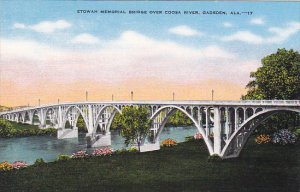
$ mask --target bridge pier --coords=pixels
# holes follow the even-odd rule
[[[144,144],[140,146],[140,152],[144,152],[153,151],[160,150],[160,144],[159,142],[155,142],[155,143]]]
[[[57,138],[59,139],[74,138],[78,138],[78,129],[79,128],[75,127],[72,129],[64,129],[60,128],[56,131],[58,131],[57,134]]]
[[[110,146],[111,144],[111,133],[109,132],[105,133],[107,134],[102,134],[88,135],[87,138],[87,147],[99,147]]]

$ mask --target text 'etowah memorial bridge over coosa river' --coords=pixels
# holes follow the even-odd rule
[[[199,101],[193,101],[110,101],[65,103],[22,108],[17,109],[0,113],[0,118],[6,119],[12,121],[39,125],[40,128],[53,127],[58,129],[57,137],[60,139],[78,137],[78,130],[76,126],[78,118],[81,114],[88,130],[87,136],[88,140],[88,145],[93,147],[100,146],[111,145],[110,126],[116,113],[122,113],[123,106],[146,106],[150,113],[151,127],[148,135],[152,135],[151,139],[146,135],[143,143],[141,147],[141,151],[146,151],[157,150],[160,148],[159,141],[160,134],[171,114],[178,110],[182,111],[193,122],[195,126],[202,135],[210,155],[216,154],[224,158],[238,157],[240,153],[250,135],[257,126],[273,114],[283,111],[290,111],[300,113],[300,100],[249,100],[227,101]],[[67,123],[69,127],[65,127]]]

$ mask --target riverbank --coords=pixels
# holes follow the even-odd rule
[[[13,122],[1,119],[0,120],[0,138],[22,137],[35,136],[47,135],[50,136],[56,136],[57,134],[57,130],[53,128],[40,129],[37,125],[33,125],[20,123]]]
[[[97,157],[79,160],[75,159],[50,163],[36,167],[32,166],[22,170],[18,170],[10,172],[0,173],[0,189],[4,189],[7,191],[85,191],[89,190],[100,191],[287,191],[291,192],[300,190],[300,144],[293,146],[258,145],[253,142],[253,138],[251,138],[242,153],[240,158],[227,160],[220,162],[207,162],[208,153],[204,144],[199,141],[192,141],[181,143],[174,147],[170,148],[163,148],[159,151],[137,154],[128,153],[126,154],[114,155],[110,157]]]

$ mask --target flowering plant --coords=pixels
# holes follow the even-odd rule
[[[83,158],[88,156],[89,155],[85,152],[87,151],[80,150],[82,151],[79,151],[75,153],[72,154],[71,158],[76,158],[74,159],[79,158]]]
[[[201,133],[196,133],[194,136],[195,141],[196,140],[204,138],[203,137]]]
[[[6,161],[1,163],[0,164],[0,172],[3,171],[7,171],[13,169],[13,168],[12,164],[11,164]]]
[[[165,147],[169,147],[177,145],[177,142],[174,140],[169,138],[162,141],[162,146]]]
[[[258,144],[265,144],[270,142],[271,140],[271,139],[270,135],[262,134],[260,135],[255,138],[255,142]]]
[[[21,161],[14,161],[16,162],[12,163],[13,168],[16,169],[24,168],[28,166],[29,165],[25,162]]]
[[[295,143],[297,138],[295,134],[294,134],[290,131],[287,129],[282,129],[276,132],[271,136],[273,136],[272,138],[272,142],[276,144],[286,145],[287,144],[291,144]]]
[[[102,147],[104,148],[98,148],[93,151],[92,156],[110,156],[113,152],[112,148],[106,147]]]

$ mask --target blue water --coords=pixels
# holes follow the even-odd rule
[[[91,151],[94,149],[86,149],[86,141],[84,135],[79,135],[79,138],[67,139],[63,139],[59,140],[55,137],[47,136],[33,136],[31,137],[0,139],[0,162],[7,161],[11,163],[15,161],[20,160],[24,161],[30,164],[34,163],[37,158],[43,158],[46,162],[50,162],[56,160],[58,155],[62,154],[66,154],[70,155],[76,151],[83,150]],[[175,139],[178,142],[183,142],[186,136],[193,136],[197,131],[196,127],[168,127],[163,130],[160,136],[160,141],[169,138]],[[113,150],[125,148],[124,142],[124,138],[120,136],[118,131],[111,131],[112,145]]]

